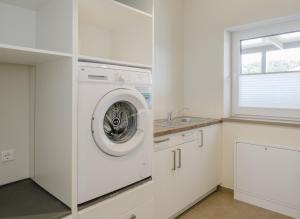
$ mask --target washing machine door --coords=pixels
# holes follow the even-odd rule
[[[138,91],[130,89],[117,89],[110,92],[103,97],[97,104],[92,119],[92,135],[97,146],[104,152],[109,155],[116,156],[122,156],[126,155],[141,145],[145,137],[145,130],[148,118],[148,108],[145,100],[141,94]]]

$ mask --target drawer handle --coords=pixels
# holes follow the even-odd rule
[[[129,219],[136,219],[138,217],[134,214],[130,216]]]
[[[182,154],[182,150],[181,149],[177,149],[179,153],[179,161],[178,168],[180,169],[182,166],[182,161],[180,160],[182,160],[181,156]]]
[[[200,131],[201,135],[200,133],[201,137],[201,145],[200,143],[199,147],[203,147],[204,145],[204,141],[203,136],[204,138],[203,131],[203,130]]]
[[[157,144],[161,143],[166,142],[170,140],[168,137],[167,139],[157,140],[156,140],[153,142]]]
[[[173,166],[172,170],[175,171],[176,169],[176,151],[174,150],[172,151],[173,155]]]
[[[181,135],[183,136],[181,137],[186,137],[191,136],[194,134],[192,133],[185,133]]]

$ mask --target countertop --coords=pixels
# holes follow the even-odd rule
[[[208,126],[220,123],[222,123],[222,120],[220,119],[204,118],[195,117],[191,117],[190,116],[191,120],[190,122],[183,125],[173,126],[163,126],[162,123],[165,120],[155,120],[154,123],[154,137],[160,137],[162,136],[176,133],[190,130]]]

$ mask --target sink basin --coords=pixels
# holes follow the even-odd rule
[[[183,123],[187,123],[191,122],[192,118],[188,117],[183,117],[181,118],[177,118],[172,121],[176,122],[178,122],[176,121]]]
[[[202,118],[185,117],[177,117],[170,121],[164,120],[161,121],[157,123],[157,125],[165,127],[176,127],[183,126],[191,124],[200,122],[206,120]]]

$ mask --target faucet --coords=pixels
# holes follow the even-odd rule
[[[171,110],[169,113],[168,111],[168,116],[167,121],[172,121],[173,117],[173,112]]]
[[[172,121],[173,119],[173,112],[172,111],[168,112],[167,122],[168,121]],[[185,111],[185,110],[189,110],[189,108],[187,107],[183,107],[183,108],[177,111],[176,110],[176,114],[178,114]]]

